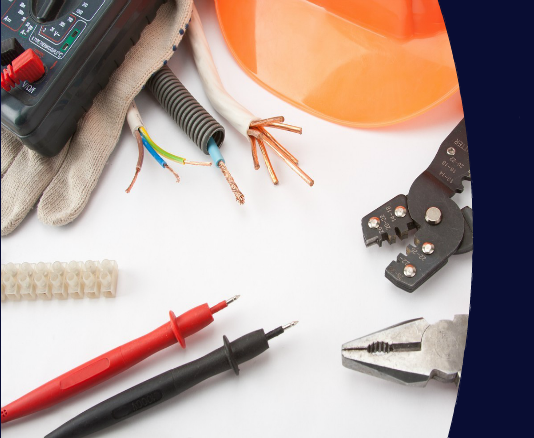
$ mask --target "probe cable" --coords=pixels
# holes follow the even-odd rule
[[[251,332],[231,342],[223,335],[224,345],[210,353],[198,359],[163,373],[118,394],[96,405],[67,422],[44,438],[81,438],[116,424],[178,395],[188,389],[211,377],[231,369],[238,375],[239,371],[239,365],[258,356],[269,348],[269,341],[297,324],[297,320],[288,324],[279,327],[266,334],[263,329]]]
[[[1,422],[4,423],[39,411],[55,405],[71,397],[97,385],[126,370],[157,352],[166,348],[178,342],[184,349],[186,345],[185,339],[209,325],[214,321],[213,315],[223,309],[239,298],[239,294],[229,299],[221,302],[210,308],[206,303],[192,309],[177,317],[171,310],[169,313],[170,321],[151,332],[89,361],[78,367],[48,382],[11,403],[1,408]]]
[[[137,142],[139,151],[135,174],[132,181],[126,190],[129,193],[137,179],[143,163],[144,153],[143,146],[164,169],[168,169],[176,178],[176,182],[180,182],[180,178],[176,171],[167,164],[163,157],[183,165],[187,164],[199,166],[211,166],[211,162],[201,162],[188,160],[182,157],[169,153],[154,142],[149,135],[142,121],[140,114],[134,100],[127,111],[127,121],[131,131]]]
[[[278,179],[268,155],[266,145],[270,148],[293,170],[309,185],[313,186],[314,182],[298,165],[298,160],[268,132],[267,128],[279,129],[295,133],[302,134],[302,128],[283,123],[285,119],[281,116],[264,119],[260,119],[240,104],[225,90],[215,65],[197,10],[193,4],[192,16],[188,32],[195,62],[206,93],[214,108],[244,136],[250,141],[254,167],[257,171],[260,168],[256,145],[258,144],[273,184],[278,184]]]

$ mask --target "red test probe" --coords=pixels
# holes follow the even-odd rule
[[[48,382],[11,403],[1,408],[1,424],[39,411],[55,405],[108,379],[122,372],[157,352],[166,348],[178,342],[185,349],[185,338],[194,334],[210,324],[214,320],[212,315],[225,308],[240,296],[237,295],[210,308],[207,304],[200,305],[177,317],[170,311],[170,321],[153,331],[87,362],[80,366]]]

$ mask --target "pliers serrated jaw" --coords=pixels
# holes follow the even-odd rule
[[[468,315],[456,315],[453,320],[442,320],[430,325],[424,318],[410,320],[352,341],[344,344],[342,348],[342,364],[346,367],[370,375],[405,385],[424,387],[430,379],[459,384],[467,335]]]

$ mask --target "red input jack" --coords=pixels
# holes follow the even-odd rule
[[[32,49],[27,49],[2,71],[1,76],[1,87],[6,91],[10,91],[14,86],[22,81],[27,81],[31,83],[36,81],[44,75],[45,71],[44,65],[42,61]]]

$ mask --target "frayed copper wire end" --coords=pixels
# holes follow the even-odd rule
[[[239,189],[232,176],[228,170],[224,162],[219,160],[218,166],[221,170],[231,189],[234,194],[236,201],[242,206],[245,202],[245,198],[243,194]]]
[[[131,190],[137,179],[138,175],[141,170],[143,162],[144,156],[144,149],[140,133],[136,130],[134,133],[134,136],[136,139],[138,147],[138,159],[136,167],[136,171],[132,181],[126,190],[126,193],[130,193]]]
[[[166,163],[164,167],[170,171],[175,177],[176,178],[176,182],[178,183],[180,182],[180,178],[179,175],[168,165]]]
[[[283,129],[292,132],[302,134],[302,128],[282,123],[284,117],[274,117],[274,118],[259,120],[251,123],[247,133],[253,149],[253,159],[254,157],[255,142],[257,142],[261,151],[270,176],[274,185],[278,184],[278,180],[271,163],[265,145],[267,145],[293,170],[310,186],[314,186],[314,182],[298,165],[298,160],[268,132],[266,128],[272,128]]]

